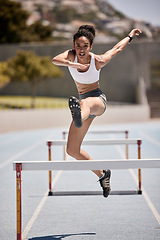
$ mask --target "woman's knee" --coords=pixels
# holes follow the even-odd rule
[[[90,103],[89,105],[88,99],[82,99],[80,102],[81,109],[91,108],[90,107]]]
[[[66,150],[68,155],[70,155],[72,157],[77,158],[79,156],[80,150],[78,147],[72,146],[69,144],[67,144],[67,149]]]

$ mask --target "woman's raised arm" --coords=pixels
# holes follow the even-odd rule
[[[103,54],[96,57],[97,63],[97,68],[99,69],[106,65],[114,56],[123,51],[123,50],[127,44],[131,42],[134,36],[136,35],[138,36],[141,32],[141,30],[139,29],[133,29],[128,35],[128,36],[123,39],[119,42],[110,50],[109,50]]]

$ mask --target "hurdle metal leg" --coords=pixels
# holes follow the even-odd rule
[[[48,194],[49,196],[52,195],[52,173],[53,172],[49,171],[49,193]],[[48,156],[50,162],[51,160],[51,144],[52,146],[51,142],[48,142]]]
[[[128,148],[128,144],[126,144],[126,159],[129,159],[129,153]],[[128,131],[125,131],[125,138],[128,139]]]
[[[142,193],[141,184],[142,186],[141,181],[142,181],[141,178],[141,169],[138,169],[138,177],[139,183],[138,190],[138,194],[142,194]],[[138,159],[141,159],[141,145],[142,141],[140,140],[138,140]]]
[[[64,144],[63,151],[63,159],[66,160],[66,148]],[[67,139],[66,138],[66,132],[63,132],[63,140]]]
[[[22,240],[22,218],[21,209],[22,208],[21,204],[22,206],[21,201],[21,164],[17,163],[16,166],[16,193],[17,209],[17,240]]]

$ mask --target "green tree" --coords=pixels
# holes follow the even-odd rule
[[[151,76],[153,87],[153,88],[157,88],[160,89],[160,62],[158,59],[157,61],[153,61],[151,64]]]
[[[1,11],[0,12],[0,43],[17,43],[21,42],[40,41],[50,40],[52,39],[51,34],[53,29],[49,26],[44,26],[39,22],[38,21],[30,26],[27,26],[26,22],[29,16],[29,14],[27,11],[23,10],[20,3],[13,2],[8,0],[0,0]]]
[[[0,88],[2,88],[7,84],[9,83],[10,79],[7,75],[6,72],[7,67],[7,63],[5,62],[0,62]]]
[[[45,41],[52,40],[51,33],[52,35],[52,28],[49,26],[44,26],[38,21],[32,24],[32,25],[28,27],[32,42],[33,40],[38,41]]]
[[[26,29],[26,21],[29,15],[25,10],[21,9],[21,5],[18,3],[12,2],[8,0],[0,0],[1,11],[0,12],[0,24],[1,28],[0,33],[0,41],[1,43],[12,42],[20,42],[21,40],[21,35]]]
[[[60,77],[63,75],[62,71],[56,66],[51,63],[51,59],[48,57],[40,57],[38,56],[34,53],[30,51],[26,52],[26,51],[19,50],[16,56],[8,60],[7,65],[7,69],[6,73],[7,73],[11,81],[29,81],[31,87],[31,91],[32,101],[31,106],[33,109],[35,105],[36,89],[37,86],[40,82],[49,78]]]

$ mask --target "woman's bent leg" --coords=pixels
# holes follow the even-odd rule
[[[81,108],[81,112],[82,120],[85,120],[91,113],[91,115],[95,115],[99,116],[103,114],[105,110],[105,108],[104,104],[100,98],[98,97],[89,97],[85,99],[82,99],[80,102]]]
[[[71,156],[78,160],[92,160],[92,159],[87,152],[81,149],[81,145],[84,138],[93,120],[94,119],[88,118],[83,123],[83,124],[81,128],[76,128],[72,121],[72,123],[71,124],[68,137],[67,148],[67,153]],[[103,171],[101,170],[94,170],[93,172],[100,178],[103,176]]]

